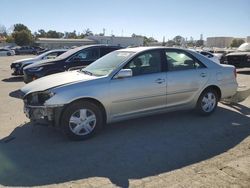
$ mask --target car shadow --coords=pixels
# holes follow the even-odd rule
[[[153,116],[112,124],[106,127],[102,132],[91,139],[80,142],[76,142],[70,141],[58,131],[52,128],[37,126],[27,123],[18,127],[8,136],[0,140],[0,184],[4,186],[37,186],[61,183],[94,177],[104,177],[109,179],[113,184],[123,187],[129,187],[129,179],[138,179],[159,174],[164,173],[203,161],[223,153],[237,145],[243,140],[250,135],[250,118],[241,113],[236,112],[228,109],[219,107],[213,115],[206,117],[202,117],[189,112],[177,112]]]
[[[243,74],[250,75],[250,70],[239,70],[238,69],[237,74]]]
[[[238,111],[239,112],[244,114],[245,115],[250,115],[250,108],[239,103],[230,103],[232,104],[225,103],[221,103],[224,104],[226,106],[230,107]]]
[[[21,76],[17,77],[13,77],[2,79],[3,82],[23,82],[23,77]]]

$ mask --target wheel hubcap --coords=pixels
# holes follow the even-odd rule
[[[215,108],[216,102],[216,96],[213,94],[215,93],[209,92],[205,95],[204,96],[202,100],[202,109],[206,112],[210,112]]]
[[[89,134],[92,132],[96,125],[96,117],[94,113],[91,110],[87,109],[80,109],[78,110],[72,114],[69,120],[69,127],[72,132],[77,135],[81,135],[80,136]]]

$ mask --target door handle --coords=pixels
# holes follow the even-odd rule
[[[166,81],[164,80],[166,79],[161,79],[159,78],[154,81],[159,84],[160,84]]]
[[[202,77],[206,77],[208,75],[205,73],[201,73],[200,76]]]

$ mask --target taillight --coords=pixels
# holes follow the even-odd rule
[[[235,79],[237,76],[236,67],[235,69],[234,67],[234,73]]]

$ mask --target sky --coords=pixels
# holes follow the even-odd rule
[[[203,33],[203,38],[217,36],[222,36],[243,37],[250,36],[250,0],[104,0],[25,0],[0,0],[0,25],[4,25],[8,29],[17,23],[24,23],[33,33],[39,29],[50,30],[54,30],[62,32],[69,31],[83,32],[88,27],[92,32],[97,34],[102,33],[105,27],[105,35],[126,36],[130,36],[134,33],[140,35],[144,35],[148,37],[153,37],[162,42],[164,36],[166,40],[171,39],[176,35],[180,35],[188,39],[191,37],[198,40]]]

